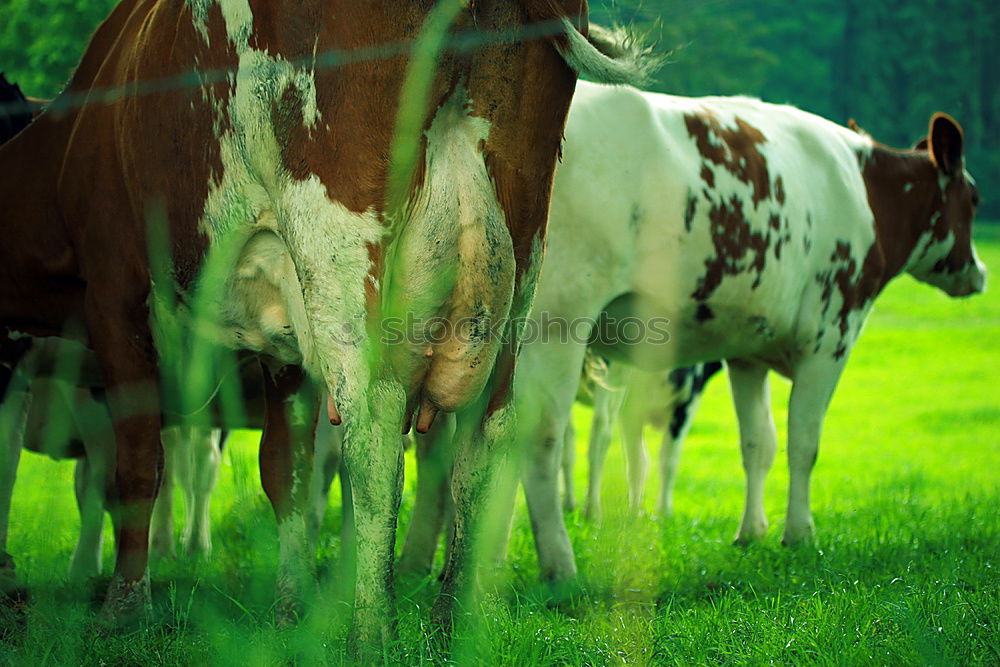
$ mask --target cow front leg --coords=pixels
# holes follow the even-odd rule
[[[664,434],[660,452],[660,465],[661,483],[657,511],[662,516],[668,517],[673,515],[673,497],[683,444],[688,434],[695,414],[702,398],[706,383],[721,366],[713,361],[711,364],[700,364],[681,371],[684,375],[693,379],[690,384],[684,383],[684,388],[681,393],[676,395],[668,408],[670,416],[669,424]]]
[[[754,362],[729,361],[729,377],[732,396],[739,424],[741,453],[746,483],[745,507],[735,539],[736,544],[747,544],[764,536],[769,528],[763,503],[764,482],[773,461],[777,444],[775,428],[770,403],[770,393],[768,381],[768,367]]]
[[[810,483],[811,473],[817,458],[823,420],[847,357],[843,355],[840,360],[815,357],[805,360],[795,368],[789,405],[788,438],[789,488],[786,522],[782,542],[786,545],[794,545],[811,537],[815,531],[810,506]]]
[[[416,435],[417,473],[417,486],[415,503],[398,566],[398,572],[402,575],[428,575],[431,571],[445,520],[449,514],[451,469],[454,456],[453,443],[455,432],[455,418],[450,415],[440,415],[427,435]]]
[[[587,498],[584,514],[586,519],[599,520],[601,515],[601,489],[607,453],[611,443],[615,425],[619,418],[627,393],[627,387],[633,376],[633,370],[625,363],[614,363],[609,366],[607,375],[603,380],[607,385],[602,385],[600,381],[595,383],[593,399],[593,411],[588,452],[588,461],[589,465]]]
[[[396,380],[382,378],[370,384],[366,395],[353,405],[348,403],[340,406],[345,425],[344,458],[350,484],[350,500],[353,506],[356,581],[352,642],[355,650],[362,653],[383,645],[391,639],[394,608],[392,581],[396,529],[402,484],[403,451],[401,437],[405,392]]]
[[[75,467],[74,487],[80,518],[80,533],[70,564],[69,579],[79,581],[98,576],[102,569],[102,552],[104,516],[107,503],[105,495],[115,453],[113,437],[113,426],[105,403],[94,399],[88,389],[76,389],[74,393],[75,406],[66,413],[74,416],[76,431],[84,446],[85,456],[78,460]]]
[[[315,556],[312,551],[307,529],[308,495],[312,470],[312,447],[319,407],[319,395],[300,367],[288,366],[274,368],[262,363],[266,404],[265,425],[261,442],[259,459],[262,484],[275,512],[278,528],[279,552],[277,579],[277,600],[275,618],[278,625],[294,624],[301,615],[305,599],[316,592]]]
[[[148,274],[117,274],[122,267],[114,263],[94,268],[98,272],[89,280],[86,301],[87,325],[102,372],[115,438],[114,474],[107,494],[108,504],[115,530],[116,550],[115,568],[100,615],[103,622],[114,625],[131,622],[151,612],[148,560],[150,519],[163,468],[163,454],[160,439],[161,428],[158,359],[149,325],[148,292]]]

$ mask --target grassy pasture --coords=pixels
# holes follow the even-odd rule
[[[787,478],[783,457],[788,383],[772,377],[780,449],[765,495],[772,528],[765,542],[743,549],[731,546],[744,499],[735,421],[724,379],[711,382],[686,447],[676,491],[676,516],[670,520],[624,515],[625,481],[620,446],[612,445],[604,487],[605,517],[598,525],[567,517],[581,572],[580,592],[557,608],[546,603],[546,591],[537,584],[537,565],[525,507],[520,505],[500,586],[487,597],[473,631],[456,639],[453,658],[457,664],[695,664],[702,663],[961,664],[1000,662],[1000,367],[1000,295],[995,288],[982,297],[955,301],[906,277],[895,282],[881,298],[848,367],[828,414],[813,486],[813,507],[818,536],[814,546],[786,550],[779,545]],[[213,505],[214,555],[210,562],[153,561],[155,621],[145,628],[121,635],[97,629],[91,621],[105,582],[73,589],[64,580],[79,524],[72,493],[72,465],[24,453],[15,496],[9,547],[34,598],[23,615],[0,609],[0,662],[12,664],[335,664],[344,661],[343,605],[332,604],[293,630],[278,630],[270,623],[277,549],[273,515],[258,482],[256,432],[240,432],[230,439]],[[427,614],[437,583],[431,580],[399,582],[399,642],[386,648],[386,665],[439,659]],[[320,544],[320,569],[334,573],[339,548],[336,492]],[[980,225],[980,253],[995,275],[1000,273],[1000,227]],[[589,411],[577,407],[580,458],[575,484],[583,497]],[[415,470],[408,460],[401,526],[409,522]],[[657,483],[652,474],[646,506],[652,508]],[[105,568],[111,567],[111,544],[105,544]],[[659,433],[647,433],[650,448],[659,442]]]

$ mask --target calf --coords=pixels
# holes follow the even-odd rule
[[[512,318],[500,336],[481,335],[529,308],[541,257],[550,188],[566,112],[580,68],[606,80],[626,80],[644,69],[641,49],[624,47],[605,57],[588,40],[585,0],[422,3],[212,0],[122,0],[97,30],[67,88],[37,120],[0,149],[5,242],[0,250],[0,346],[8,362],[17,360],[16,332],[40,336],[78,335],[96,352],[113,417],[116,446],[113,504],[118,555],[101,616],[111,622],[138,616],[150,606],[147,563],[149,517],[159,481],[161,413],[183,386],[214,383],[195,340],[260,354],[268,409],[260,458],[263,484],[276,513],[280,537],[278,617],[291,621],[315,578],[307,554],[305,503],[311,442],[321,394],[328,394],[328,416],[346,425],[344,457],[352,475],[358,535],[355,637],[367,643],[386,638],[392,609],[391,568],[401,477],[399,434],[411,416],[426,431],[438,410],[459,413],[461,447],[455,489],[460,526],[435,616],[447,622],[456,596],[472,578],[471,554],[495,459],[511,423],[510,390],[519,331]],[[382,322],[394,317],[464,323],[445,338],[392,340],[380,334]],[[455,31],[465,33],[461,49],[440,52]]]
[[[554,190],[548,253],[533,315],[551,321],[603,320],[587,340],[525,345],[518,383],[520,410],[530,453],[523,474],[543,574],[555,578],[571,576],[576,567],[557,498],[559,452],[587,344],[613,360],[650,370],[726,358],[739,423],[743,463],[747,478],[746,507],[736,536],[739,543],[762,537],[768,528],[762,501],[763,482],[777,446],[766,376],[771,368],[792,379],[788,429],[790,483],[783,543],[796,543],[813,533],[808,487],[826,407],[874,300],[892,278],[904,271],[956,297],[983,291],[987,272],[975,253],[971,231],[979,193],[964,167],[962,130],[948,115],[933,115],[925,148],[898,150],[878,144],[872,138],[794,108],[746,98],[684,98],[581,83],[570,112],[564,158]],[[615,329],[632,317],[645,327],[638,338]]]

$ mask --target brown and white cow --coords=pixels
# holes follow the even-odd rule
[[[541,254],[551,181],[577,68],[611,81],[641,74],[643,59],[628,48],[618,60],[603,55],[587,41],[585,0],[338,2],[266,0],[122,0],[96,32],[66,90],[37,121],[0,149],[4,243],[0,255],[0,321],[7,331],[48,337],[80,330],[97,355],[115,422],[116,566],[102,612],[110,620],[133,616],[148,606],[147,534],[160,463],[160,405],[172,399],[159,358],[187,353],[178,330],[261,353],[268,409],[261,454],[262,481],[278,518],[280,549],[278,587],[288,616],[313,582],[305,535],[304,502],[320,385],[330,393],[329,416],[346,424],[345,458],[353,479],[358,536],[355,629],[361,641],[384,638],[392,605],[392,558],[401,474],[400,430],[413,412],[424,429],[438,410],[457,412],[462,442],[454,487],[460,525],[436,614],[447,621],[458,592],[472,577],[469,556],[497,451],[510,427],[510,392],[518,331],[507,336],[451,335],[434,346],[408,340],[389,346],[378,332],[383,316],[460,320],[475,334],[529,308]],[[443,51],[435,66],[407,70],[415,38],[426,56],[450,33],[462,33],[461,48]],[[414,133],[396,136],[397,114],[411,121]],[[415,145],[415,167],[391,159]],[[419,94],[398,114],[403,85]],[[2,347],[10,358],[19,348],[11,333]],[[170,248],[164,260],[148,237]]]
[[[736,539],[741,542],[764,536],[768,526],[763,507],[763,482],[777,447],[766,376],[771,368],[792,379],[788,426],[790,483],[784,542],[795,543],[813,533],[808,481],[817,454],[822,420],[841,373],[876,297],[891,279],[904,271],[956,297],[983,291],[987,272],[977,257],[970,233],[979,193],[964,167],[962,129],[944,113],[932,117],[925,149],[897,150],[798,109],[740,97],[686,98],[580,83],[567,122],[565,155],[554,188],[548,252],[539,285],[533,319],[552,322],[605,319],[590,339],[524,345],[516,395],[532,397],[519,408],[532,443],[524,480],[543,572],[555,578],[573,575],[575,566],[558,501],[559,452],[587,343],[612,359],[652,370],[726,358],[739,424],[747,484],[746,507]],[[627,322],[638,316],[641,335]]]

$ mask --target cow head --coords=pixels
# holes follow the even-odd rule
[[[957,122],[945,113],[937,113],[932,117],[927,139],[917,144],[915,151],[926,152],[928,158],[935,168],[940,192],[935,199],[925,243],[918,247],[908,271],[918,279],[940,288],[951,296],[965,296],[984,291],[986,283],[986,268],[978,258],[972,238],[972,225],[980,197],[975,182],[965,169],[963,149],[963,131]]]

